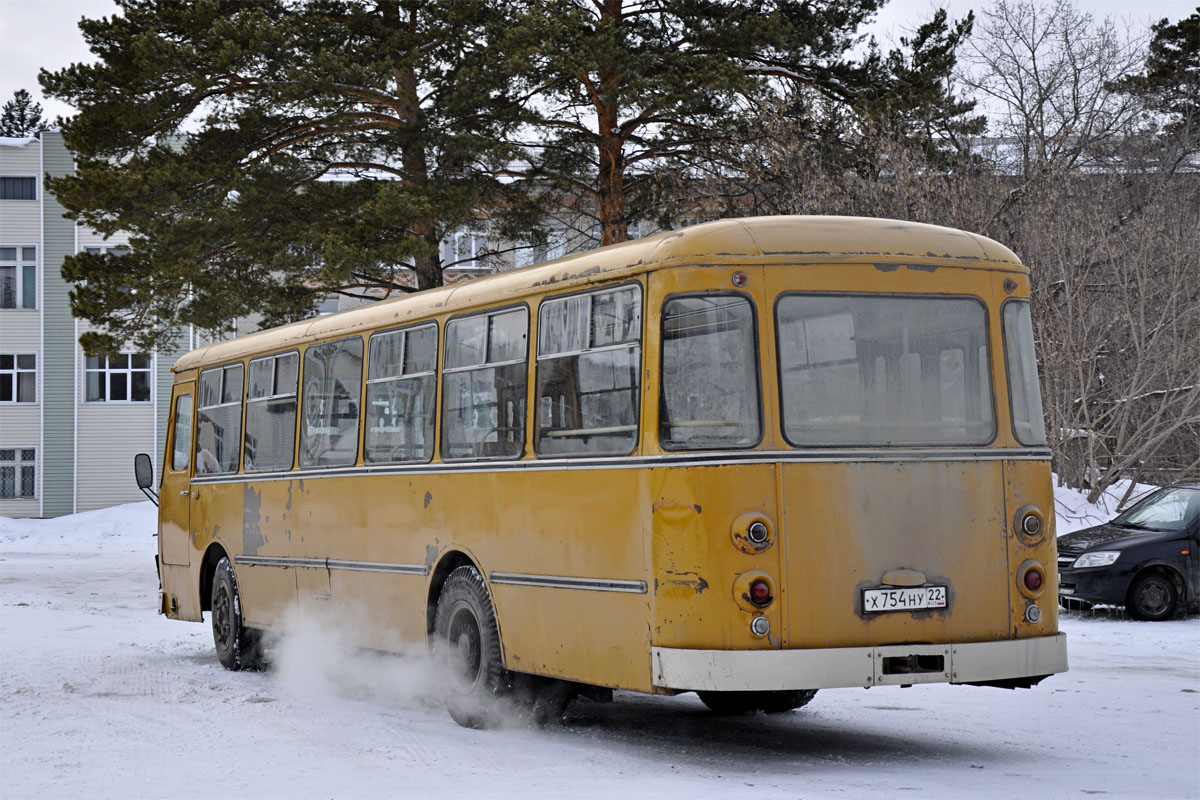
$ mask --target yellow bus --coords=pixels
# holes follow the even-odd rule
[[[439,676],[451,715],[464,726],[489,726],[505,707],[553,714],[575,693],[606,699],[614,688],[667,695],[693,691],[718,714],[795,709],[823,688],[944,683],[1026,688],[1067,668],[1065,636],[1057,629],[1054,519],[1049,459],[1034,358],[1027,268],[1005,247],[980,236],[936,226],[867,218],[767,217],[713,222],[216,343],[188,353],[176,363],[159,510],[158,551],[162,614],[196,622],[209,611],[220,662],[233,670],[258,664],[261,635],[307,614],[344,615],[363,647],[395,652],[428,641],[443,661]]]

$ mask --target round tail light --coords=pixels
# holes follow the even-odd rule
[[[770,603],[772,600],[770,585],[764,579],[756,579],[749,585],[749,598],[752,603],[759,606],[764,606]]]
[[[1042,588],[1043,582],[1043,575],[1038,569],[1030,569],[1025,572],[1024,581],[1026,588],[1033,592],[1037,592]]]
[[[756,544],[762,544],[769,538],[769,531],[766,525],[760,521],[756,521],[750,525],[747,531],[747,535],[750,540]]]
[[[1041,521],[1039,517],[1033,513],[1029,513],[1022,519],[1022,528],[1025,533],[1031,537],[1036,536],[1041,532]]]

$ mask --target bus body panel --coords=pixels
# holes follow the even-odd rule
[[[1010,637],[1010,587],[1002,463],[997,460],[965,461],[891,462],[858,461],[783,465],[785,518],[782,534],[790,591],[786,601],[789,637],[793,647],[825,648],[856,647],[880,643],[986,641]],[[921,572],[927,585],[946,587],[945,608],[869,612],[863,608],[863,590],[885,588],[884,576],[895,569]]]

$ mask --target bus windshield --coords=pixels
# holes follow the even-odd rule
[[[985,307],[975,299],[880,296],[790,294],[780,298],[777,309],[784,434],[793,445],[809,445],[986,444],[994,437],[994,422],[987,347],[987,327]]]

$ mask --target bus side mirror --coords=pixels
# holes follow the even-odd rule
[[[148,454],[144,453],[135,454],[134,465],[135,477],[138,488],[153,502],[157,505],[157,496],[150,487],[153,485],[153,469],[152,462]]]

